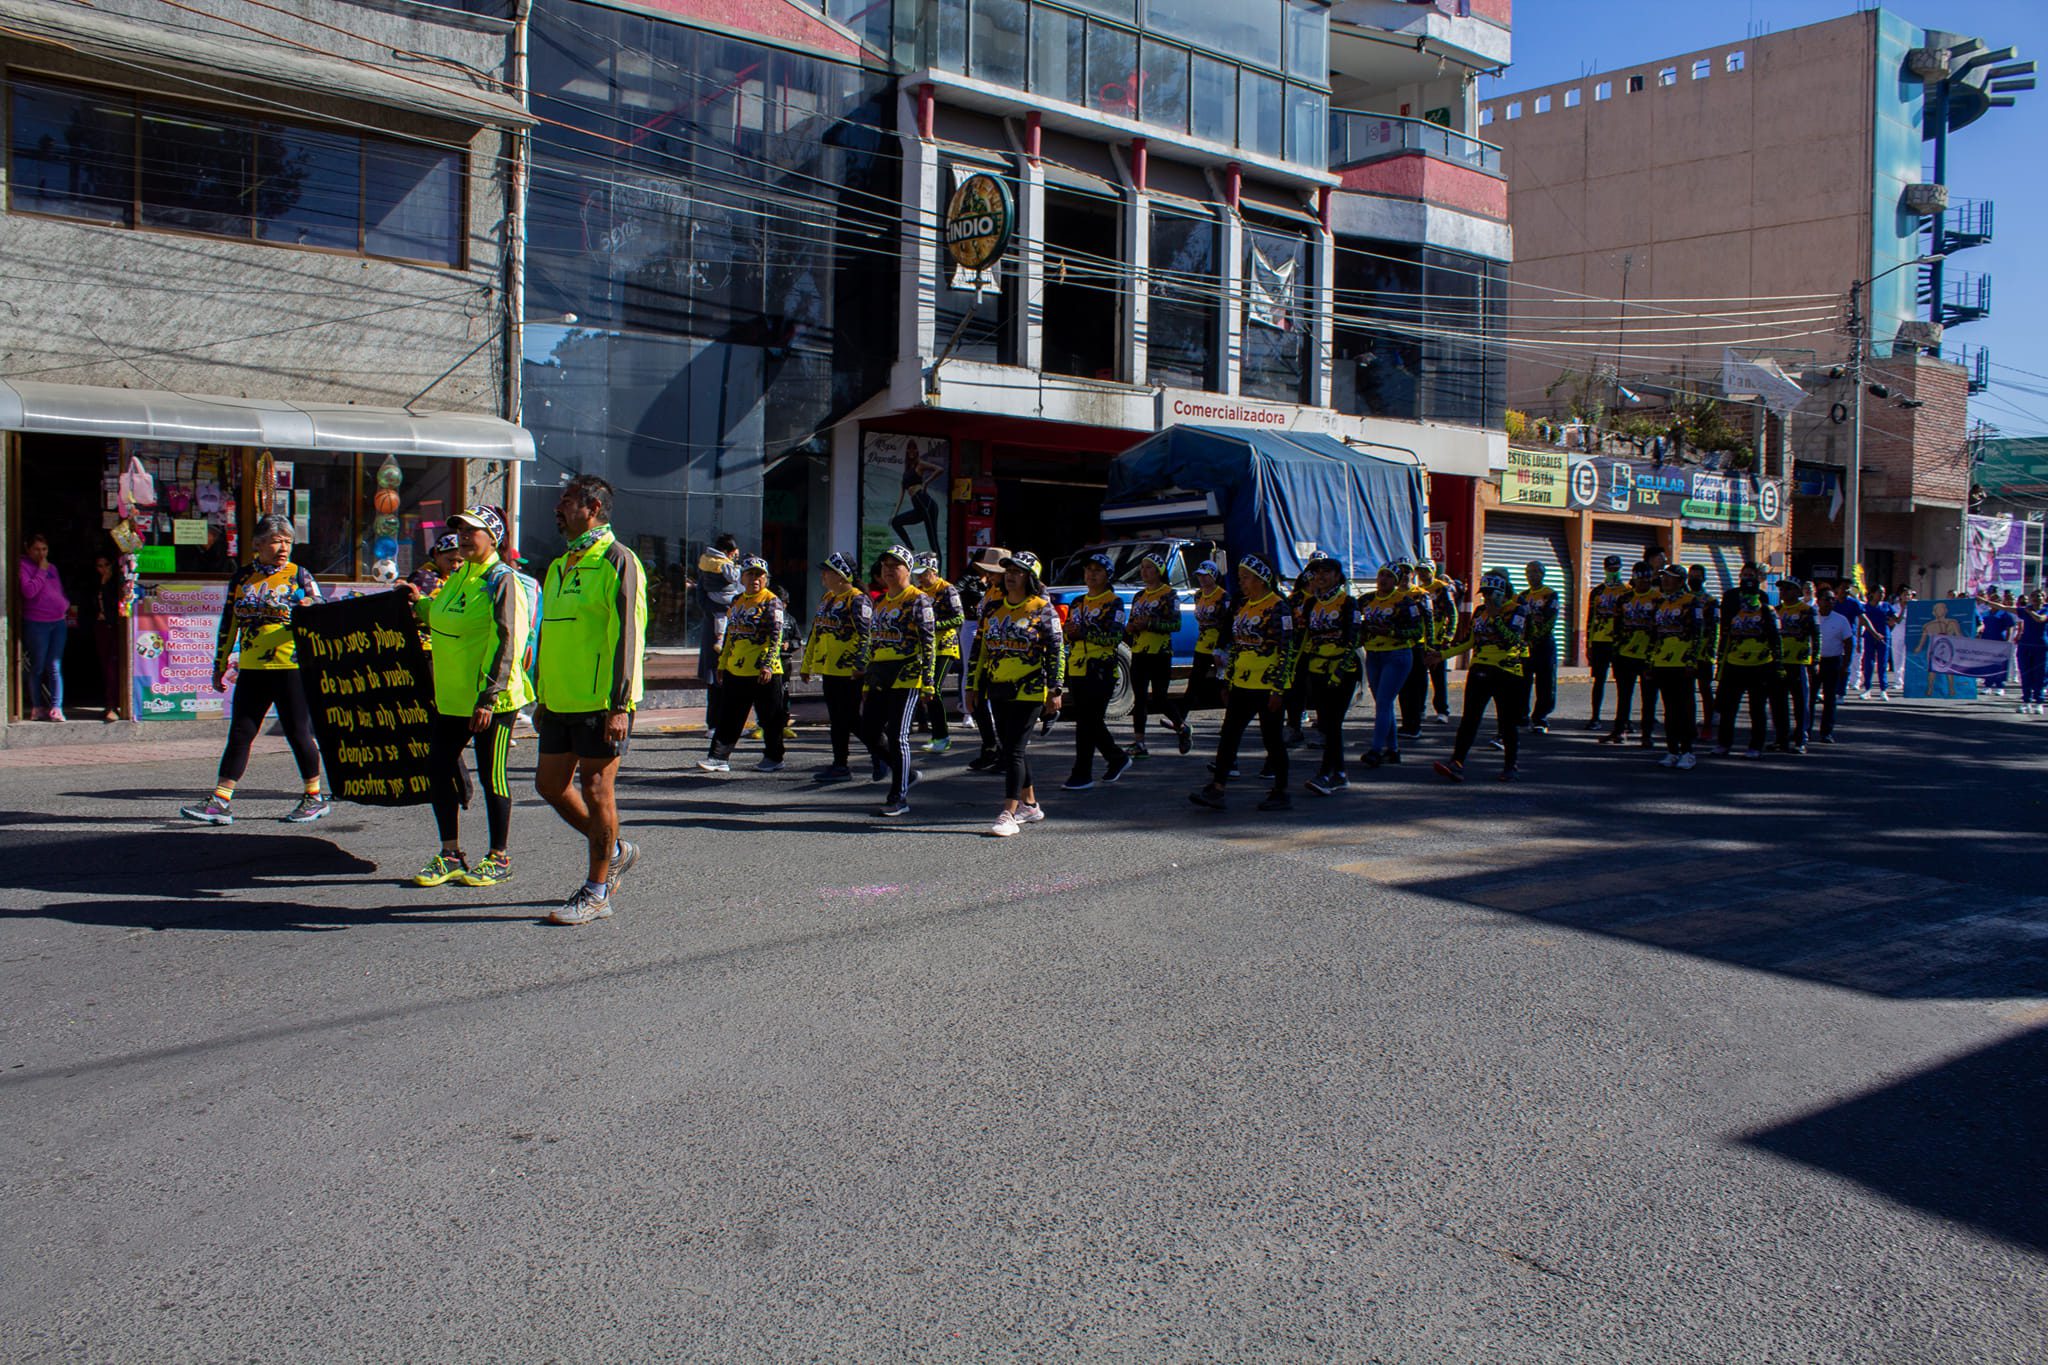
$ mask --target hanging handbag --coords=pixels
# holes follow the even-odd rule
[[[155,508],[157,501],[157,494],[153,477],[144,467],[139,457],[132,455],[128,467],[120,477],[118,509],[124,517],[133,517],[138,510]]]

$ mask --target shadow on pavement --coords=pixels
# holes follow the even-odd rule
[[[1850,1179],[1885,1197],[1941,1217],[1964,1222],[2037,1251],[2048,1253],[2048,1104],[2048,1028],[2036,1028],[1870,1092],[1741,1139],[1748,1146]]]

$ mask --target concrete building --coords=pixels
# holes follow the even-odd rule
[[[529,121],[511,83],[517,28],[510,15],[423,5],[286,0],[259,8],[210,0],[170,8],[143,0],[0,0],[0,110],[7,147],[0,252],[8,302],[0,311],[0,487],[6,508],[10,632],[19,609],[14,564],[25,535],[47,536],[71,600],[91,613],[99,557],[134,575],[140,596],[110,641],[116,695],[106,696],[95,630],[72,630],[67,656],[68,705],[87,718],[108,706],[153,736],[182,732],[177,721],[218,720],[222,700],[209,687],[212,624],[227,571],[259,514],[284,509],[300,523],[300,559],[329,585],[409,571],[450,513],[472,499],[508,500],[511,464],[531,457],[531,442],[516,426],[516,146]],[[152,475],[157,500],[127,521],[140,544],[125,564],[109,533],[121,519],[119,476],[132,469]],[[30,708],[11,638],[8,718]]]
[[[1756,530],[1679,520],[1659,530],[1668,548],[1693,540],[1694,555],[1728,568],[1751,556],[1804,576],[1845,574],[1846,498],[1860,491],[1861,560],[1871,580],[1933,592],[1954,586],[1968,483],[1966,393],[1983,380],[1983,357],[1959,346],[1952,330],[1989,310],[1990,282],[1958,254],[1992,240],[1991,202],[1951,197],[1946,180],[1946,138],[2030,83],[2028,65],[1962,36],[1917,28],[1890,11],[1874,10],[1487,99],[1478,111],[1483,135],[1501,144],[1517,241],[1508,384],[1511,407],[1569,426],[1575,416],[1607,430],[1690,399],[1722,400],[1750,448],[1747,476],[1779,483],[1791,526]],[[1859,323],[1866,348],[1861,480],[1849,478],[1857,431],[1852,333]],[[1805,391],[1782,390],[1741,363],[1765,360]],[[1743,456],[1708,453],[1707,464],[1742,465]],[[1766,392],[1781,393],[1789,405],[1767,413]]]
[[[700,547],[722,529],[765,553],[802,608],[825,552],[872,553],[896,538],[960,564],[975,543],[1027,545],[1053,560],[1095,538],[1109,459],[1162,426],[1188,421],[1321,431],[1407,453],[1438,475],[1434,500],[1446,539],[1469,535],[1474,489],[1505,457],[1497,337],[1510,240],[1497,150],[1475,139],[1474,76],[1509,57],[1508,0],[1416,4],[1313,0],[902,0],[820,7],[657,0],[635,7],[541,0],[533,14],[535,144],[524,419],[540,445],[523,500],[526,538],[545,546],[552,487],[582,469],[604,473],[628,493],[618,521],[657,579],[654,631],[662,646],[687,647],[699,619],[685,583]],[[951,264],[937,230],[958,184],[978,172],[998,179],[1013,206],[1013,243],[982,279]]]

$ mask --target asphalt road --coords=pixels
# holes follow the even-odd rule
[[[518,881],[485,891],[400,885],[434,846],[427,813],[349,808],[307,830],[259,818],[288,804],[288,760],[259,758],[231,830],[179,827],[172,814],[210,775],[192,760],[0,771],[0,1351],[14,1361],[759,1360],[2028,1361],[2048,1359],[2048,894],[2040,870],[2047,724],[2000,711],[1852,705],[1834,749],[1673,775],[1567,728],[1532,746],[1523,783],[1441,784],[1426,769],[1449,735],[1433,727],[1403,766],[1282,817],[1190,807],[1201,758],[1154,757],[1116,787],[1046,797],[1052,819],[1007,842],[982,838],[997,788],[941,759],[907,822],[873,819],[874,788],[812,789],[813,736],[780,777],[695,775],[700,738],[643,735],[629,763],[624,804],[647,853],[613,919],[574,931],[536,923],[580,875],[574,841],[529,797],[514,820]],[[1067,755],[1060,731],[1040,770],[1056,779]]]

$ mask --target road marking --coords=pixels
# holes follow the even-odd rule
[[[1474,847],[1452,848],[1432,846],[1427,856],[1408,855],[1360,860],[1336,865],[1334,870],[1399,887],[1451,881],[1479,875],[1494,868],[1614,849],[1612,842],[1580,838],[1553,839],[1513,840]]]

